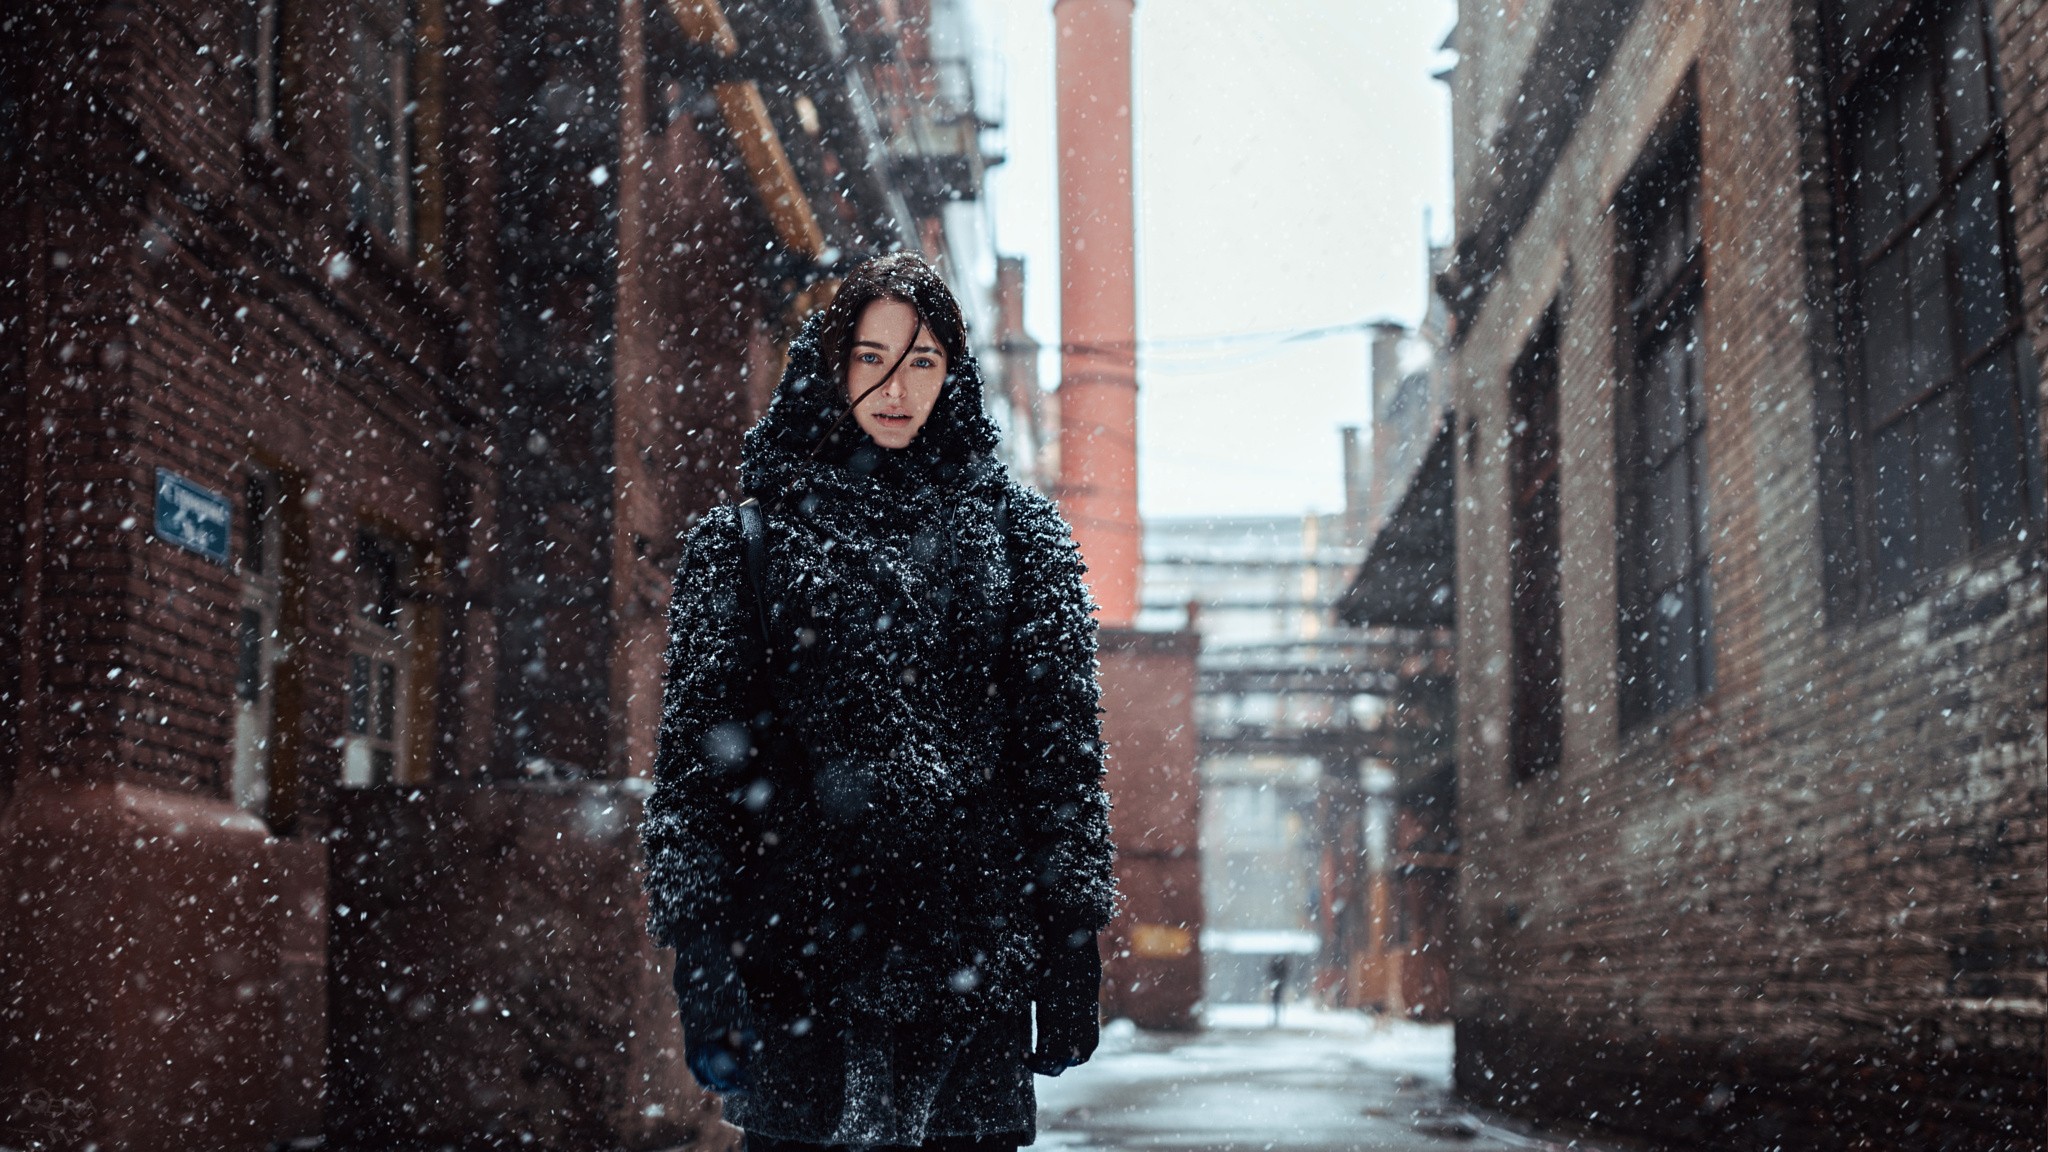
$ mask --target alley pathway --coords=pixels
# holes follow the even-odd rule
[[[1340,1149],[1379,1152],[1444,1152],[1449,1148],[1558,1150],[1583,1146],[1534,1139],[1510,1130],[1495,1118],[1477,1116],[1450,1097],[1451,1029],[1399,1022],[1377,1025],[1369,1016],[1290,1006],[1279,1028],[1272,1028],[1269,1008],[1228,1004],[1211,1010],[1206,1031],[1187,1035],[1142,1034],[1119,1020],[1106,1029],[1101,1049],[1088,1065],[1039,1084],[1041,1134],[1035,1147],[1063,1152],[1317,1152]]]

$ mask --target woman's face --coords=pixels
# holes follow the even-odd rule
[[[868,303],[859,316],[850,350],[847,374],[848,401],[852,402],[874,388],[853,412],[856,423],[878,446],[894,450],[909,446],[933,411],[949,370],[946,355],[929,329],[921,324],[915,309],[902,301],[884,298]],[[887,383],[874,387],[888,373]]]

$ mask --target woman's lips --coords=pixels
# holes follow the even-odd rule
[[[909,413],[876,413],[874,418],[886,424],[907,424],[911,418]]]

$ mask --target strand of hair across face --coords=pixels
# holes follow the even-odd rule
[[[912,308],[917,324],[905,348],[889,371],[878,382],[862,392],[828,428],[815,444],[809,455],[814,460],[842,425],[867,398],[886,385],[903,364],[917,342],[917,336],[926,326],[922,313],[912,304]]]

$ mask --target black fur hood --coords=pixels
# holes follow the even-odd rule
[[[767,505],[784,492],[787,485],[817,471],[805,465],[823,461],[855,476],[869,476],[892,488],[940,487],[978,463],[990,464],[1000,436],[983,409],[983,382],[978,364],[969,353],[962,363],[949,365],[948,379],[928,421],[911,445],[895,453],[880,448],[846,415],[847,399],[839,373],[823,363],[820,334],[821,315],[812,317],[791,345],[786,369],[765,416],[745,436],[742,454],[742,488]]]

